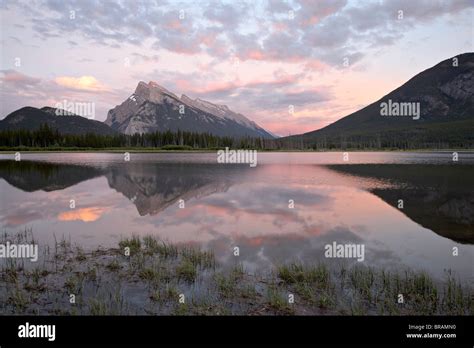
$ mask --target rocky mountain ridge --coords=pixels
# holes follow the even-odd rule
[[[146,133],[156,131],[176,130],[199,132],[206,132],[220,136],[244,137],[242,136],[273,138],[271,134],[243,115],[232,111],[227,106],[215,104],[198,98],[194,100],[185,95],[179,97],[165,88],[152,81],[148,83],[141,81],[137,86],[134,93],[122,103],[109,111],[105,124],[118,131],[125,134]]]

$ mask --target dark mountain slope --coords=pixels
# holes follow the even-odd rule
[[[62,134],[80,134],[93,133],[103,135],[110,135],[117,133],[104,123],[97,121],[88,119],[84,117],[64,112],[64,115],[56,115],[56,108],[44,107],[40,109],[32,107],[24,107],[11,113],[0,121],[0,131],[5,130],[38,130],[42,124],[46,124],[51,128],[56,129]]]
[[[474,147],[474,53],[466,53],[446,60],[420,73],[401,86],[377,101],[358,111],[353,113],[322,129],[291,137],[303,140],[307,143],[317,144],[324,147],[343,145],[357,147],[361,144],[379,146],[402,145],[415,146],[445,143],[452,145]],[[382,103],[419,103],[420,111],[418,120],[415,116],[382,116]],[[457,61],[457,66],[453,65],[455,57]]]

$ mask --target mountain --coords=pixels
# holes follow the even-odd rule
[[[108,135],[117,134],[114,130],[100,121],[92,120],[68,112],[60,109],[58,113],[62,116],[57,115],[57,109],[49,107],[44,107],[40,109],[32,107],[24,107],[9,114],[2,120],[0,120],[0,131],[5,130],[17,130],[21,129],[28,130],[38,130],[42,124],[47,124],[50,128],[57,129],[62,134],[80,134],[93,133],[103,135]]]
[[[216,164],[202,164],[196,163],[191,166],[173,163],[145,163],[141,162],[94,164],[83,164],[53,163],[45,161],[13,160],[1,160],[0,165],[0,177],[13,186],[26,192],[32,192],[40,190],[47,192],[66,189],[72,186],[91,179],[103,176],[107,179],[109,187],[124,195],[135,205],[138,212],[141,216],[157,214],[176,204],[181,199],[187,202],[193,199],[197,199],[228,190],[234,183],[236,178],[252,170],[248,166],[232,167]]]
[[[474,244],[474,191],[465,189],[474,185],[473,166],[442,164],[348,164],[327,165],[326,167],[339,173],[361,178],[369,178],[389,183],[384,187],[372,188],[368,190],[418,224],[444,237],[460,243],[469,244]],[[405,199],[403,210],[398,208],[399,199]]]
[[[104,175],[104,169],[99,167],[65,163],[53,163],[49,162],[24,160],[19,161],[11,160],[2,160],[0,163],[0,177],[13,186],[25,192],[32,192],[40,190],[47,192],[62,190],[88,180]]]
[[[474,147],[474,53],[466,53],[446,60],[420,73],[401,86],[372,104],[337,121],[324,128],[297,136],[291,138],[301,138],[307,143],[328,147],[343,144],[358,147],[371,144],[379,147],[395,145],[418,146],[423,144],[429,146],[441,144]],[[396,103],[413,103],[412,113],[408,116],[383,116],[385,107],[395,106]],[[419,119],[416,115],[416,103],[419,103]],[[454,63],[457,58],[457,67]],[[395,107],[390,110],[395,111]]]
[[[122,194],[133,202],[140,216],[155,215],[171,206],[176,205],[180,199],[187,202],[192,199],[196,199],[227,191],[232,185],[232,171],[223,166],[204,164],[194,164],[190,167],[174,163],[129,163],[119,166],[110,166],[105,173],[109,186]],[[248,168],[243,167],[239,169],[239,173],[244,173]]]
[[[243,136],[273,138],[273,136],[255,123],[251,121],[241,114],[233,112],[226,105],[218,105],[199,99],[193,100],[183,94],[181,98],[154,82],[139,82],[134,93],[122,103],[109,111],[105,123],[112,128],[125,134],[144,133],[169,130],[173,131],[182,130],[202,133],[206,132],[220,136],[243,137]]]

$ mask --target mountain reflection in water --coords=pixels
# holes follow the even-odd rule
[[[170,241],[196,244],[213,249],[221,262],[235,263],[230,250],[237,244],[241,250],[241,261],[251,269],[298,259],[312,262],[323,258],[325,245],[334,242],[364,243],[366,247],[366,262],[373,265],[394,266],[404,265],[426,269],[440,276],[445,268],[451,268],[468,279],[472,279],[474,232],[474,165],[395,163],[350,164],[263,163],[252,169],[247,165],[223,165],[210,162],[156,161],[148,160],[126,162],[110,161],[23,161],[0,160],[0,175],[6,182],[0,182],[2,201],[0,208],[0,226],[5,230],[19,230],[29,226],[39,239],[49,240],[52,235],[69,235],[75,242],[89,246],[114,244],[122,236],[153,234]],[[460,249],[460,257],[454,258],[451,252],[454,245]],[[69,209],[69,199],[76,199],[76,209]],[[404,202],[403,210],[397,207],[399,198]],[[289,200],[296,202],[294,209],[289,208]],[[184,201],[185,209],[178,207]]]

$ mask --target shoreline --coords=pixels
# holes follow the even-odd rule
[[[167,150],[150,148],[148,149],[124,148],[98,149],[83,148],[67,149],[52,149],[48,150],[44,149],[28,149],[0,150],[0,154],[13,154],[17,152],[24,153],[96,153],[121,153],[125,152],[134,153],[215,153],[219,150],[223,150],[226,148],[210,149],[180,150]],[[334,153],[349,152],[353,153],[362,152],[404,153],[450,153],[454,152],[463,153],[474,153],[474,149],[412,149],[408,150],[392,149],[342,149],[320,150],[257,150],[257,152],[266,153]],[[231,148],[231,150],[250,150],[248,149],[235,149]]]
[[[174,245],[151,236],[133,237],[121,240],[115,248],[101,248],[87,252],[65,240],[57,241],[53,248],[43,248],[42,258],[36,263],[14,259],[2,263],[0,278],[0,302],[1,314],[56,315],[339,315],[470,315],[474,312],[473,289],[471,285],[462,283],[448,270],[446,280],[436,282],[426,272],[407,270],[391,271],[360,265],[347,267],[343,265],[333,269],[324,263],[304,264],[296,262],[286,263],[253,273],[248,272],[239,261],[225,269],[215,260],[213,252],[186,245]],[[35,243],[31,230],[13,236],[3,235],[2,242],[10,241]]]

